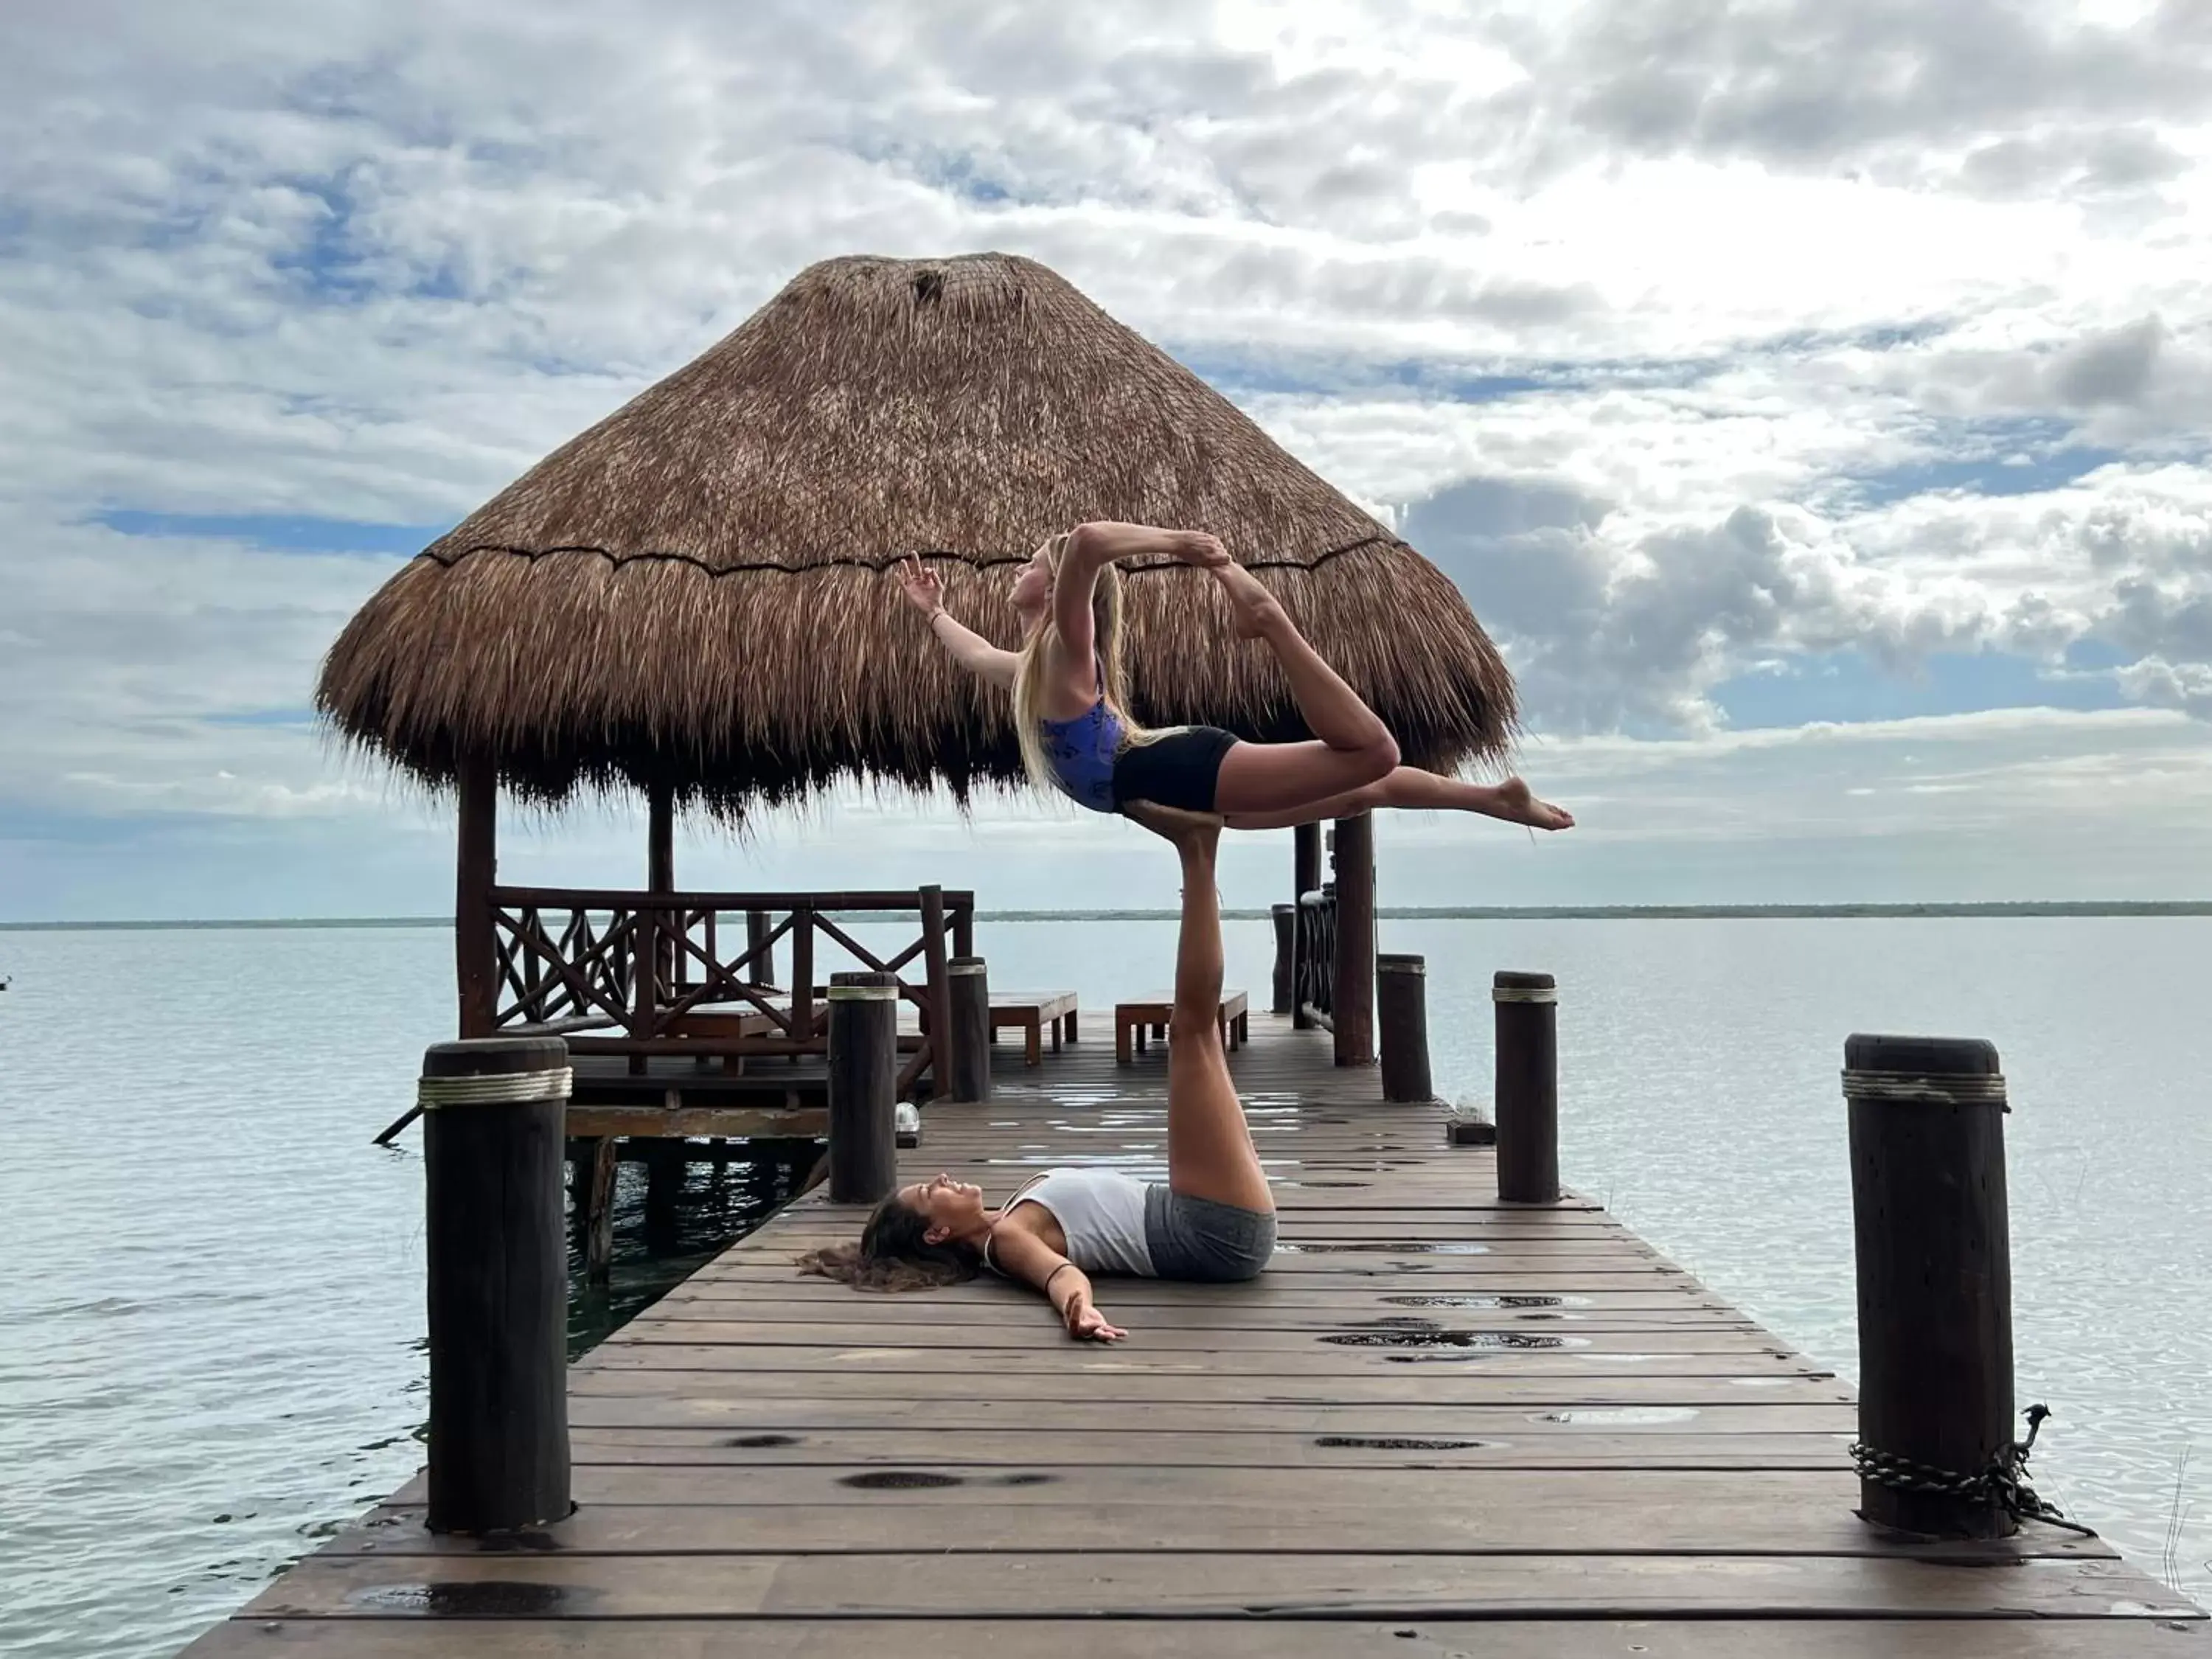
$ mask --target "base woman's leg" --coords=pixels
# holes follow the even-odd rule
[[[1224,960],[1214,864],[1220,825],[1194,819],[1171,827],[1182,862],[1182,914],[1169,1049],[1168,1127],[1169,1185],[1176,1193],[1255,1211],[1272,1212],[1273,1199],[1227,1066],[1218,1018]]]

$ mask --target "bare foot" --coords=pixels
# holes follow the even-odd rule
[[[1222,586],[1231,607],[1233,630],[1238,638],[1259,640],[1290,626],[1287,614],[1279,601],[1245,568],[1231,561],[1208,567]]]
[[[1570,811],[1537,799],[1524,781],[1515,775],[1498,786],[1497,793],[1498,808],[1493,816],[1548,831],[1573,828],[1575,821]]]
[[[1218,842],[1224,822],[1220,815],[1198,813],[1140,800],[1126,803],[1121,809],[1122,815],[1166,839],[1180,848],[1198,848],[1210,851]]]

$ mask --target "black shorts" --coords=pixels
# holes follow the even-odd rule
[[[1224,756],[1238,739],[1230,732],[1208,726],[1190,726],[1164,731],[1150,741],[1126,744],[1115,757],[1112,781],[1115,809],[1139,801],[1187,811],[1213,812],[1218,775]]]

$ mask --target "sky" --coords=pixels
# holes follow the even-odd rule
[[[553,0],[233,0],[220,8],[82,0],[7,7],[0,39],[0,920],[438,914],[452,902],[452,811],[336,750],[307,708],[320,656],[349,614],[418,549],[556,445],[709,346],[815,258],[1005,250],[1041,259],[1186,363],[1455,579],[1516,673],[1529,729],[1513,763],[1581,824],[1549,839],[1469,818],[1395,814],[1378,827],[1381,902],[1480,904],[2205,898],[2212,884],[2212,9],[2188,0],[1603,0],[872,4],[843,0],[581,7]],[[970,885],[993,907],[1168,904],[1175,869],[1138,830],[1025,797],[949,803],[850,795],[730,835],[687,824],[678,875],[697,886]],[[502,877],[626,884],[643,876],[635,802],[507,818]],[[1287,897],[1288,836],[1247,837],[1224,862],[1232,904]]]

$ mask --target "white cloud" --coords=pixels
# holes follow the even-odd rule
[[[461,514],[544,452],[727,331],[806,261],[837,252],[1011,248],[1052,262],[1120,315],[1197,360],[1234,366],[1262,422],[1452,567],[1516,656],[1538,722],[1557,731],[1712,730],[1712,687],[1747,667],[1850,642],[1901,665],[1941,644],[2022,652],[2049,665],[2085,641],[2124,659],[2107,683],[2148,705],[2209,713],[2212,586],[2200,462],[2211,416],[2211,35],[2195,6],[1788,0],[1755,9],[1654,0],[1099,5],[672,4],[649,17],[517,0],[336,0],[309,13],[257,0],[202,15],[143,0],[98,0],[15,17],[0,81],[0,807],[373,816],[375,781],[335,770],[308,733],[225,720],[302,703],[323,645],[378,572],[375,562],[118,537],[83,523],[101,507],[430,524]],[[1485,375],[1539,390],[1455,402],[1434,386]],[[2051,472],[2042,489],[1987,494],[2008,460]]]

